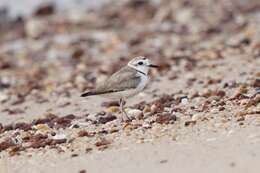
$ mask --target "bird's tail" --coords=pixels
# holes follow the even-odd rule
[[[95,95],[99,95],[111,93],[119,91],[122,91],[120,90],[109,90],[105,91],[89,91],[82,94],[81,93],[81,97],[85,97]]]
[[[93,95],[97,95],[97,93],[92,91],[87,91],[89,92],[86,92],[82,94],[81,93],[81,97],[85,97]]]

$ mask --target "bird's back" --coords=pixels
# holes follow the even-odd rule
[[[131,68],[132,67],[125,66],[111,76],[106,80],[98,85],[96,89],[97,92],[106,91],[114,91],[114,92],[118,91],[122,91],[130,89],[133,89],[137,87],[141,80],[141,77],[137,75],[137,74],[136,70]]]

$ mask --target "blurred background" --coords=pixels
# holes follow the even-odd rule
[[[35,87],[41,88],[48,83],[69,81],[81,91],[93,87],[96,81],[96,75],[110,74],[120,67],[120,62],[124,63],[136,55],[146,55],[161,65],[160,74],[169,73],[174,78],[175,76],[171,74],[172,67],[183,60],[185,68],[191,70],[196,60],[206,58],[220,58],[225,56],[225,49],[233,48],[232,51],[245,51],[253,56],[259,56],[259,44],[260,2],[256,0],[192,0],[124,0],[120,1],[110,0],[79,0],[75,1],[69,0],[38,1],[30,0],[17,1],[13,0],[1,0],[0,5],[0,61],[0,87],[25,86],[30,90]]]
[[[90,0],[40,0],[36,0],[38,1],[30,0],[19,1],[13,0],[2,0],[0,3],[0,8],[4,9],[8,9],[8,15],[12,17],[23,16],[28,16],[32,15],[34,11],[38,8],[43,5],[50,4],[54,5],[55,7],[59,12],[64,11],[69,12],[74,11],[78,11],[83,12],[87,9],[91,8],[95,8],[107,2],[109,2],[109,0],[94,0],[96,1]]]

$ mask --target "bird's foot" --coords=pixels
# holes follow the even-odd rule
[[[121,116],[121,121],[124,122],[130,122],[132,120],[127,114],[125,111],[122,111]]]

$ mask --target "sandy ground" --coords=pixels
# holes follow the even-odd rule
[[[93,173],[104,172],[110,173],[131,172],[173,172],[177,171],[184,172],[209,172],[219,173],[224,171],[227,172],[246,172],[257,173],[259,169],[259,145],[260,137],[259,133],[254,133],[257,137],[252,136],[252,132],[259,131],[259,128],[248,128],[244,129],[240,129],[232,133],[219,135],[215,133],[214,137],[210,138],[206,141],[198,141],[200,140],[198,136],[191,140],[191,139],[184,142],[173,141],[168,139],[162,139],[151,143],[139,144],[130,144],[127,142],[119,148],[113,148],[105,152],[96,152],[89,154],[83,154],[79,153],[79,157],[71,158],[70,154],[65,153],[61,154],[54,152],[35,154],[31,157],[25,156],[21,156],[14,158],[10,158],[2,160],[1,172],[18,172],[23,173],[30,172],[34,173],[49,172],[78,172],[81,170],[86,170]]]
[[[249,0],[246,5],[239,1],[230,4],[223,1],[212,1],[208,0],[188,2],[163,0],[158,2],[127,1],[101,8],[76,17],[68,18],[57,13],[50,7],[37,10],[31,18],[15,21],[10,20],[1,30],[0,75],[0,172],[11,173],[36,173],[63,172],[87,173],[148,172],[221,172],[252,173],[259,172],[260,150],[260,58],[259,1]],[[159,69],[150,71],[151,82],[143,92],[127,100],[126,110],[133,119],[129,122],[121,122],[117,103],[99,97],[79,98],[82,92],[93,88],[98,83],[127,63],[131,58],[138,55],[148,56],[154,63],[161,65]],[[233,10],[226,10],[226,6]]]

